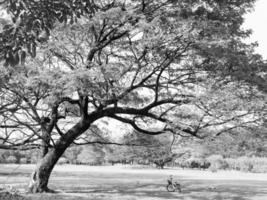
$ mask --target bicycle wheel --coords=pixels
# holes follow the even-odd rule
[[[176,188],[179,192],[180,194],[181,192],[181,185],[180,184],[176,184]]]
[[[168,192],[174,192],[175,191],[175,187],[173,185],[169,184],[170,185],[166,185],[168,186],[166,187]]]

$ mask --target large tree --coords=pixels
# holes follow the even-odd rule
[[[32,144],[43,147],[42,158],[32,176],[32,192],[48,192],[48,181],[51,173],[58,160],[70,145],[84,140],[88,143],[108,143],[105,139],[93,130],[87,131],[103,118],[111,118],[131,126],[140,133],[151,135],[157,135],[165,132],[202,137],[205,129],[211,126],[219,126],[222,133],[222,126],[227,122],[227,128],[236,127],[229,122],[250,123],[260,120],[261,115],[234,102],[229,109],[223,106],[215,107],[221,111],[216,117],[210,110],[221,103],[215,98],[206,98],[215,91],[232,87],[239,88],[243,96],[249,96],[249,91],[259,90],[260,94],[266,91],[266,70],[260,56],[253,53],[254,45],[243,44],[242,39],[248,36],[250,32],[242,29],[243,15],[252,8],[254,0],[232,1],[204,0],[157,0],[153,1],[141,0],[101,0],[97,1],[73,0],[48,0],[44,1],[18,0],[3,0],[2,4],[4,9],[8,9],[10,17],[2,21],[0,37],[0,57],[3,61],[1,69],[7,80],[1,86],[4,96],[9,95],[19,99],[16,110],[8,109],[1,118],[5,123],[1,132],[4,147]],[[187,109],[192,111],[187,113],[181,112]],[[262,110],[266,105],[258,105]],[[233,91],[233,96],[239,96]]]

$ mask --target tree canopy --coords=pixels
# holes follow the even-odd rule
[[[99,1],[71,0],[39,0],[35,1],[23,0],[2,0],[1,4],[10,17],[1,21],[0,45],[1,75],[5,80],[0,82],[1,114],[1,139],[3,147],[18,146],[29,147],[37,145],[44,147],[43,153],[44,157],[40,165],[42,170],[36,172],[39,179],[37,191],[47,190],[49,176],[58,159],[71,144],[85,139],[87,143],[108,143],[107,139],[95,131],[95,122],[108,117],[127,124],[140,133],[151,135],[156,135],[168,132],[184,136],[204,137],[210,132],[209,127],[215,127],[217,136],[228,129],[253,124],[261,124],[266,115],[266,64],[259,55],[254,53],[255,44],[244,44],[243,39],[249,36],[250,31],[242,29],[243,15],[252,9],[254,0],[234,1],[222,0],[157,0],[153,1],[139,0],[103,0]]]

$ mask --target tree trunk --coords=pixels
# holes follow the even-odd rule
[[[154,163],[156,166],[156,168],[163,169],[164,169],[164,167],[165,163],[163,161],[159,160],[160,161],[154,161]]]
[[[52,192],[53,191],[48,188],[48,182],[52,171],[56,163],[63,153],[64,151],[62,152],[55,149],[52,149],[47,153],[37,165],[36,169],[35,170],[32,174],[29,186],[29,192],[36,193],[48,192]]]
[[[34,172],[32,174],[29,186],[29,192],[34,193],[51,192],[53,191],[48,188],[48,182],[52,171],[55,165],[64,152],[72,143],[76,138],[86,130],[90,127],[90,123],[79,122],[57,141],[55,147],[51,149],[44,156],[38,163],[36,168]]]
[[[50,140],[52,130],[54,126],[53,124],[48,124],[50,123],[50,119],[47,117],[42,117],[41,120],[41,125],[42,123],[41,130],[42,139],[41,146],[42,146],[41,149],[41,158],[46,157],[44,156],[48,153]]]
[[[42,138],[43,136],[42,141],[41,156],[41,158],[45,157],[46,153],[47,154],[49,150],[50,136],[50,132],[49,134],[46,130],[42,130]]]
[[[159,169],[164,169],[165,162],[164,164],[164,162],[160,162],[162,163],[159,163]]]

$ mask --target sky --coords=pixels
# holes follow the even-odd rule
[[[267,0],[258,0],[255,5],[254,11],[246,15],[245,18],[244,28],[247,28],[252,29],[253,33],[249,40],[250,41],[258,41],[259,45],[259,46],[256,50],[256,52],[262,55],[264,59],[267,59]]]

